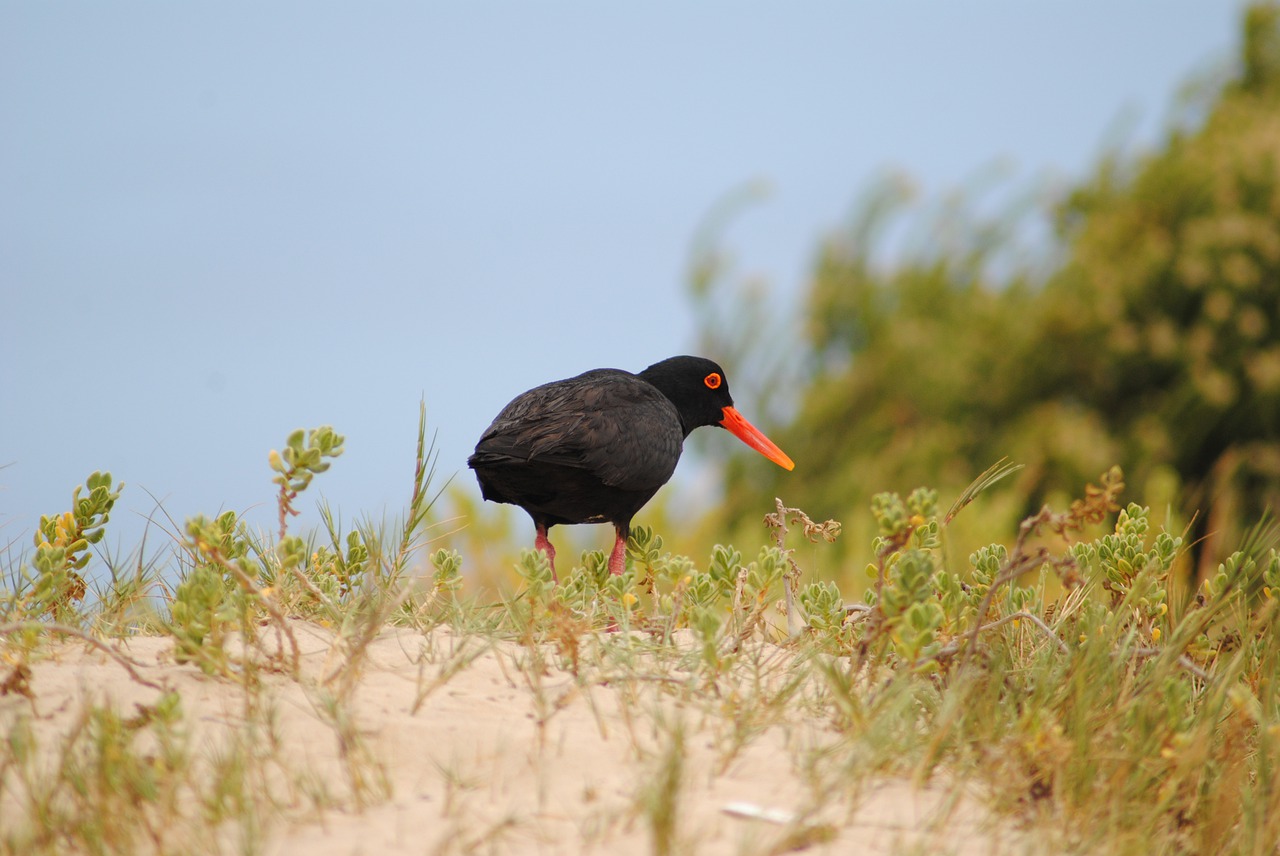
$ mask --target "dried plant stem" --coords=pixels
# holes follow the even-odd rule
[[[997,590],[1027,572],[1045,564],[1074,566],[1074,560],[1068,556],[1055,558],[1043,547],[1032,553],[1027,553],[1026,543],[1031,534],[1047,523],[1052,523],[1057,515],[1046,505],[1035,515],[1026,519],[1021,523],[1013,551],[989,586],[979,605],[973,628],[968,633],[965,642],[963,662],[967,662],[972,653]]]
[[[312,595],[320,603],[334,615],[338,615],[338,605],[328,598],[298,567],[294,566],[289,569],[291,573],[298,581],[308,593]]]
[[[1184,654],[1180,654],[1176,660],[1178,665],[1196,677],[1206,682],[1210,680],[1209,674]],[[1164,649],[1157,647],[1148,647],[1135,649],[1132,655],[1140,659],[1147,659],[1160,656],[1168,652]]]
[[[77,638],[108,655],[122,667],[134,681],[144,686],[163,691],[167,688],[143,677],[136,669],[142,665],[124,655],[108,644],[76,628],[66,625],[36,621],[21,621],[0,625],[0,637],[33,630],[42,633],[49,633]]]
[[[1065,654],[1069,652],[1068,646],[1045,621],[1033,614],[1024,611],[1020,611],[1003,617],[993,622],[977,627],[977,633],[989,631],[1000,627],[1016,620],[1025,620],[1038,628],[1048,639],[1052,640],[1060,652]],[[946,659],[962,651],[962,642],[955,642],[942,649],[934,655],[921,661]],[[966,637],[964,644],[968,644],[973,635],[972,630]]]
[[[291,655],[290,674],[296,678],[300,673],[300,648],[286,618],[274,601],[263,593],[262,589],[240,568],[236,564],[229,561],[216,549],[208,549],[203,552],[219,566],[234,576],[244,590],[255,597],[267,611],[276,627],[289,641]]]
[[[802,509],[786,506],[780,498],[775,498],[776,512],[765,515],[764,524],[771,529],[778,548],[788,561],[789,569],[784,576],[784,595],[788,638],[794,637],[804,629],[797,626],[795,600],[802,572],[794,558],[794,551],[784,545],[789,530],[788,523],[803,525],[805,536],[812,542],[816,542],[819,538],[832,543],[840,533],[841,525],[838,521],[828,520],[822,523],[815,523]]]

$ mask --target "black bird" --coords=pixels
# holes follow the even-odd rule
[[[531,389],[512,400],[485,431],[467,465],[475,471],[485,500],[518,505],[531,515],[536,527],[536,546],[548,556],[554,574],[554,550],[546,534],[556,524],[612,522],[617,536],[608,564],[612,574],[622,574],[631,519],[673,474],[685,439],[697,427],[715,425],[727,429],[748,445],[789,471],[795,466],[788,456],[735,410],[723,369],[710,359],[679,355],[654,364],[638,374],[616,369],[598,369]]]

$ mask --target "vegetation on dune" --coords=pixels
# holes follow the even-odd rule
[[[984,789],[997,811],[1018,817],[1028,852],[1270,853],[1280,834],[1280,671],[1280,553],[1253,539],[1190,593],[1171,568],[1186,547],[1181,535],[1152,525],[1148,508],[1122,503],[1123,477],[1114,467],[1065,509],[1041,508],[1004,540],[956,561],[947,549],[950,528],[982,493],[1019,470],[998,463],[941,510],[937,490],[877,494],[869,504],[876,537],[850,549],[863,558],[869,587],[861,600],[807,574],[797,557],[800,543],[837,541],[842,527],[777,502],[765,522],[771,537],[752,554],[718,544],[705,563],[669,552],[651,528],[636,527],[623,576],[609,575],[605,553],[591,550],[557,585],[543,553],[527,549],[514,569],[519,584],[500,592],[464,590],[463,556],[445,548],[423,556],[431,458],[422,421],[410,512],[399,527],[341,529],[331,516],[319,535],[252,536],[233,514],[186,521],[177,586],[150,577],[88,597],[62,568],[45,569],[46,541],[12,572],[0,599],[1,694],[36,701],[29,678],[61,637],[91,643],[161,695],[132,715],[91,700],[62,744],[41,747],[26,705],[4,706],[0,769],[0,852],[216,852],[261,849],[262,834],[296,813],[299,789],[309,793],[305,811],[374,805],[391,794],[380,760],[363,742],[352,708],[371,641],[391,625],[421,634],[420,675],[413,711],[487,650],[513,644],[537,723],[549,720],[570,696],[548,696],[545,675],[555,669],[585,697],[596,687],[638,685],[718,726],[715,747],[720,771],[773,728],[814,730],[789,759],[807,788],[785,840],[812,843],[839,835],[838,824],[816,819],[833,806],[853,810],[869,776],[897,776]],[[173,657],[245,694],[245,721],[210,755],[193,745],[181,697],[155,681],[113,638],[156,633],[171,639]],[[637,787],[633,809],[649,823],[655,853],[686,848],[678,801],[687,725],[636,697],[629,718],[653,721],[634,751],[656,771]],[[266,687],[279,677],[300,687],[342,748],[345,782],[310,792],[318,774],[289,767],[275,729]],[[272,454],[282,514],[342,447],[343,437],[325,428],[291,434],[285,455]],[[308,625],[330,628],[332,649],[322,673],[301,669],[297,632]],[[102,521],[114,483],[97,473],[79,531]],[[431,642],[444,627],[454,643]]]

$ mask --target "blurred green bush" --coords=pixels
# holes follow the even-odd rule
[[[1157,149],[1140,155],[1108,154],[1088,179],[1049,205],[1059,259],[1046,270],[1018,261],[1017,237],[1046,212],[1044,204],[1014,206],[1000,216],[983,215],[973,190],[940,207],[891,264],[882,262],[886,246],[899,237],[908,195],[900,181],[886,181],[869,195],[851,225],[821,246],[805,293],[802,319],[788,327],[757,283],[735,283],[714,246],[696,254],[691,280],[705,351],[768,390],[750,410],[775,416],[769,431],[798,463],[794,474],[772,472],[741,455],[726,459],[726,499],[716,528],[755,524],[776,495],[820,518],[854,519],[874,492],[929,484],[956,491],[993,462],[1006,456],[1026,467],[1001,487],[1017,498],[976,516],[1003,529],[1061,491],[1071,492],[1114,463],[1123,466],[1140,501],[1165,512],[1170,528],[1187,528],[1200,569],[1212,567],[1280,500],[1280,7],[1265,3],[1244,11],[1241,55],[1229,79],[1203,85]]]

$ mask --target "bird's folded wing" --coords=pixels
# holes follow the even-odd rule
[[[680,454],[684,435],[674,405],[645,381],[620,373],[607,383],[592,383],[589,375],[533,389],[511,402],[483,435],[471,460],[481,463],[526,462],[569,467],[587,470],[608,485],[631,490],[659,486],[670,478]]]

